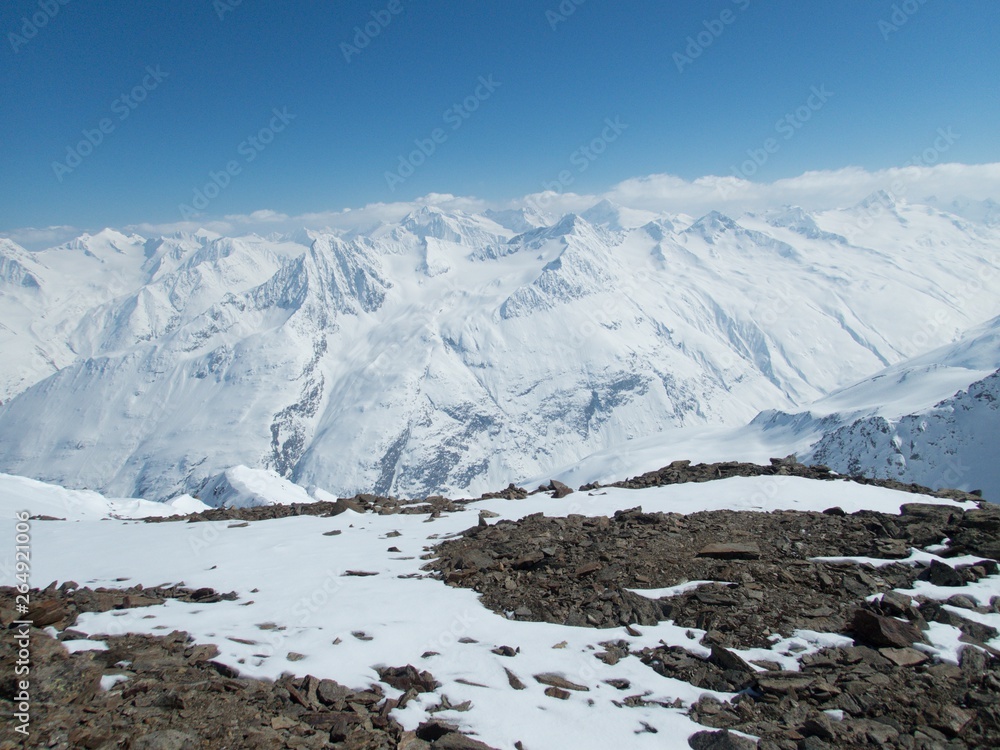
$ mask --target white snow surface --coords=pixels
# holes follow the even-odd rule
[[[0,473],[0,507],[12,513],[28,509],[31,514],[72,521],[114,518],[130,518],[161,517],[194,513],[207,509],[207,505],[189,496],[182,496],[166,502],[158,502],[135,498],[107,498],[97,492],[85,490],[71,490],[19,476]]]
[[[532,513],[606,515],[625,508],[689,513],[720,508],[765,512],[781,509],[820,510],[836,505],[848,512],[865,508],[896,514],[905,502],[957,503],[846,482],[819,482],[787,477],[755,477],[633,491],[614,489],[556,500],[539,494],[520,501],[484,500],[435,519],[418,515],[362,515],[349,511],[331,518],[301,516],[237,526],[227,523],[146,523],[117,519],[31,522],[32,581],[75,580],[81,585],[106,586],[181,584],[237,592],[239,599],[206,605],[169,600],[161,606],[84,615],[74,628],[89,635],[189,631],[197,642],[217,644],[221,661],[249,676],[274,679],[285,672],[331,678],[358,689],[378,680],[375,667],[411,664],[431,671],[442,684],[436,693],[423,695],[394,715],[407,727],[415,727],[444,694],[454,703],[471,700],[471,711],[438,714],[500,749],[521,741],[528,747],[684,747],[688,736],[701,728],[684,715],[684,709],[615,707],[624,695],[602,681],[615,677],[631,681],[629,695],[645,693],[650,700],[689,705],[706,691],[663,677],[630,656],[611,667],[593,657],[602,640],[626,639],[637,648],[665,643],[705,655],[701,632],[663,623],[632,636],[623,628],[602,630],[508,620],[483,608],[474,591],[449,587],[423,574],[421,557],[428,547],[475,524],[482,508],[511,521]],[[13,539],[15,511],[51,509],[50,491],[36,483],[6,481],[0,499],[0,534]],[[825,646],[848,643],[842,635],[802,631],[775,641],[773,648],[741,652],[745,658],[766,658],[796,669],[796,658]],[[532,675],[553,672],[590,689],[560,701],[547,697]],[[960,646],[948,629],[933,638],[935,652],[952,659]],[[508,687],[505,666],[517,674],[528,688],[519,692]],[[14,583],[13,559],[5,559],[0,584]],[[490,653],[499,644],[521,649],[515,658]],[[979,583],[1000,593],[997,577]],[[371,577],[344,576],[347,571],[371,571]],[[658,730],[658,735],[641,731],[643,722]]]
[[[876,215],[868,204],[812,213],[793,208],[734,218],[714,212],[697,219],[601,203],[580,215],[554,217],[528,212],[469,214],[428,207],[364,233],[299,232],[287,237],[218,237],[204,232],[151,239],[108,230],[32,254],[8,241],[0,242],[0,470],[107,494],[160,500],[201,491],[233,466],[272,471],[303,486],[317,485],[339,495],[367,492],[413,496],[483,492],[523,477],[547,475],[595,453],[660,434],[678,443],[676,428],[740,427],[764,409],[794,415],[824,395],[938,347],[954,345],[967,330],[1000,314],[1000,226],[878,196]],[[919,375],[934,391],[967,386],[987,370],[988,358]],[[853,409],[858,398],[883,405],[885,396],[874,386],[821,408]],[[689,454],[680,444],[649,469]],[[891,389],[918,376],[896,371]]]

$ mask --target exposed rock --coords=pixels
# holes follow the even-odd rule
[[[852,624],[852,631],[855,637],[871,645],[878,647],[889,647],[905,649],[915,642],[924,640],[920,632],[910,623],[879,615],[864,609],[857,609]]]
[[[689,746],[695,750],[756,750],[758,744],[754,741],[734,734],[724,730],[715,732],[703,731],[693,734],[688,741]]]
[[[956,587],[962,586],[966,583],[961,575],[953,568],[936,560],[934,560],[919,576],[920,580],[925,580],[935,585],[943,586]]]
[[[882,648],[878,651],[893,663],[899,666],[915,666],[927,662],[930,658],[927,654],[912,648],[905,647],[903,648]]]
[[[397,689],[405,692],[411,690],[421,693],[436,691],[440,684],[429,671],[419,671],[411,665],[403,667],[378,668],[378,672],[380,680]]]
[[[199,746],[198,739],[192,735],[175,730],[160,730],[143,735],[135,739],[131,745],[132,750],[198,750]]]
[[[574,490],[565,484],[557,480],[550,480],[550,487],[553,492],[553,497],[557,499],[565,497],[574,492]]]
[[[539,683],[566,690],[579,691],[590,691],[587,686],[581,685],[568,680],[560,675],[548,673],[534,675],[534,679]]]
[[[400,747],[463,750],[489,750],[487,745],[446,725],[430,740],[406,733],[388,714],[400,701],[387,701],[379,685],[357,692],[330,680],[284,676],[274,684],[242,677],[229,667],[210,661],[219,651],[210,644],[193,645],[183,631],[156,638],[142,635],[102,636],[108,650],[69,653],[43,630],[30,629],[32,649],[31,747],[126,748],[149,750],[200,750],[204,748],[325,748],[332,742],[350,750]],[[408,691],[403,697],[438,687],[431,675],[409,666],[382,669],[382,680]],[[51,589],[44,592],[66,610],[82,611],[81,606],[105,607],[119,598],[84,589]],[[11,681],[16,651],[12,638],[0,639],[0,676],[0,710],[10,717],[16,692]],[[0,748],[23,746],[10,721],[0,725]],[[99,688],[102,675],[124,673],[127,679],[106,691]],[[13,605],[15,590],[0,587],[0,608],[5,610]],[[216,600],[214,591],[201,599]]]
[[[751,543],[715,543],[704,546],[698,553],[697,557],[707,557],[719,559],[734,560],[754,560],[759,559],[761,555],[759,547],[755,544]]]

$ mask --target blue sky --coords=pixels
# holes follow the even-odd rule
[[[327,1],[202,0],[144,3],[122,0],[10,0],[1,16],[0,83],[5,110],[0,125],[0,229],[63,224],[85,227],[180,221],[184,204],[207,217],[267,209],[296,215],[446,193],[498,200],[533,193],[571,173],[566,190],[598,192],[629,178],[662,173],[690,180],[706,175],[736,175],[763,182],[852,165],[872,171],[902,165],[933,143],[940,128],[951,128],[946,161],[976,164],[1000,162],[1000,8],[995,0],[817,3],[794,0],[717,0],[697,3],[599,0]],[[214,181],[220,188],[198,208],[196,191]],[[355,28],[367,26],[378,35],[358,40]],[[412,157],[419,140],[431,155]],[[600,154],[579,151],[596,140]],[[743,167],[755,152],[760,163]],[[771,138],[779,148],[762,151]]]

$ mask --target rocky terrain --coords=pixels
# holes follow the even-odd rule
[[[741,693],[733,704],[705,698],[690,710],[699,723],[759,735],[761,748],[905,747],[995,747],[1000,739],[1000,653],[986,644],[998,631],[977,621],[976,613],[1000,612],[1000,596],[986,603],[962,594],[962,586],[997,572],[1000,507],[988,504],[971,511],[914,503],[895,516],[872,512],[847,513],[835,507],[821,513],[791,511],[768,513],[717,511],[688,515],[626,511],[607,517],[548,518],[538,513],[518,521],[482,525],[436,548],[430,567],[449,585],[476,589],[485,605],[512,618],[600,628],[652,625],[661,620],[707,631],[703,641],[712,651],[706,660],[674,646],[632,652],[627,641],[609,641],[595,657],[610,664],[634,655],[659,673],[709,689]],[[802,671],[784,671],[778,663],[761,660],[752,666],[728,649],[767,647],[774,636],[790,636],[799,629],[846,634],[856,645],[827,649],[802,659]],[[960,666],[936,663],[914,646],[924,640],[921,632],[935,622],[958,626],[965,642],[980,647],[963,649]],[[876,566],[821,557],[869,557],[887,560],[908,558],[912,549],[933,545],[949,539],[942,556],[972,555],[983,559],[961,565],[894,563]],[[894,593],[919,579],[956,589],[946,608],[936,602]],[[630,590],[665,588],[692,581],[711,582],[669,597],[651,599]],[[687,467],[677,466],[623,484],[637,486],[665,480]],[[736,739],[711,747],[741,747]],[[642,695],[622,699],[642,702]]]
[[[345,235],[329,231],[221,237],[210,232],[147,237],[110,228],[34,252],[0,239],[0,467],[5,472],[112,496],[163,500],[185,494],[211,493],[234,467],[268,471],[343,496],[368,491],[386,495],[476,494],[516,478],[543,477],[606,449],[627,455],[634,440],[699,427],[742,428],[763,410],[807,417],[816,399],[974,333],[980,345],[973,363],[965,350],[934,355],[953,374],[944,381],[929,372],[927,391],[947,400],[1000,367],[990,335],[979,328],[1000,313],[1000,228],[879,192],[855,205],[814,211],[791,207],[732,217],[713,210],[698,216],[636,211],[604,201],[578,213],[505,212],[490,215],[429,205]],[[995,489],[978,475],[947,479],[952,447],[970,450],[979,424],[996,424],[996,413],[983,400],[965,399],[931,440],[892,450],[892,435],[873,432],[840,438],[823,459],[844,472],[855,454],[867,469],[899,455],[907,460],[888,476],[935,486]],[[722,450],[699,458],[759,460],[769,453],[806,452],[832,422],[758,454]],[[837,410],[855,415],[864,406],[850,399]],[[633,470],[615,467],[576,484]],[[886,419],[916,413],[910,401]],[[865,434],[880,438],[877,450],[865,451]]]
[[[509,502],[550,502],[554,511],[505,520],[481,508],[478,524],[426,546],[423,574],[454,588],[475,590],[484,606],[510,620],[552,623],[610,633],[586,658],[614,666],[626,661],[705,691],[698,700],[665,702],[627,679],[606,680],[618,707],[680,709],[705,728],[688,739],[692,748],[791,750],[835,748],[991,748],[1000,745],[1000,653],[990,619],[1000,612],[1000,596],[984,597],[982,585],[999,573],[1000,508],[965,493],[838,476],[821,466],[803,466],[789,457],[764,466],[744,463],[691,464],[685,460],[613,485],[572,488],[555,481],[529,492],[515,486],[483,496]],[[423,695],[436,693],[430,715],[468,711],[471,703],[449,700],[434,675],[436,651],[427,651],[413,663],[377,667],[378,679],[361,690],[299,672],[271,680],[250,680],[220,658],[220,648],[177,629],[160,635],[75,630],[81,614],[154,608],[169,600],[212,608],[250,606],[239,593],[177,585],[145,587],[119,580],[120,586],[90,588],[71,581],[32,592],[33,745],[38,747],[163,750],[203,748],[445,748],[474,750],[490,747],[449,720],[432,718],[407,732],[391,713]],[[825,510],[646,512],[639,507],[588,516],[558,511],[578,493],[597,503],[609,492],[634,491],[637,506],[651,487],[759,476],[796,477],[826,483],[879,484],[915,494],[900,512]],[[475,501],[432,497],[420,502],[360,494],[328,503],[213,509],[186,517],[152,518],[147,521],[230,522],[228,528],[302,515],[333,517],[349,511],[371,517],[424,515],[429,522],[461,512]],[[505,691],[545,687],[541,701],[573,701],[595,690],[566,675],[532,670],[520,648],[500,642],[491,651],[505,667]],[[15,642],[0,639],[0,712],[13,713]],[[666,620],[687,629],[689,645],[625,640]],[[927,634],[941,626],[957,627],[956,663],[936,657]],[[15,620],[13,588],[1,588],[0,624]],[[900,593],[923,583],[953,591],[943,599]],[[0,748],[23,747],[9,722],[0,729]],[[819,648],[809,648],[794,637],[801,632],[828,634]],[[926,495],[966,501],[963,506],[927,504]],[[307,657],[288,651],[289,663]],[[541,750],[518,741],[517,750]]]
[[[408,666],[383,671],[384,683],[405,692],[399,699],[388,699],[379,685],[355,692],[329,679],[287,677],[272,683],[240,677],[235,670],[214,660],[219,650],[212,645],[193,645],[185,632],[177,631],[158,637],[131,634],[106,636],[88,641],[71,627],[80,612],[117,610],[160,604],[166,597],[209,604],[236,597],[207,589],[157,588],[97,589],[77,588],[72,582],[33,593],[32,599],[39,602],[26,617],[34,622],[31,634],[35,712],[32,716],[32,747],[149,750],[194,750],[198,748],[297,749],[336,747],[354,750],[404,749],[489,750],[485,744],[457,733],[448,722],[427,721],[415,731],[406,732],[388,715],[416,695],[438,686],[431,675]],[[10,637],[0,641],[0,701],[6,716],[13,714],[15,645]],[[0,749],[26,747],[8,720],[0,728]],[[13,619],[13,589],[0,589],[0,611],[5,623]],[[60,628],[58,641],[41,628]],[[70,653],[60,643],[85,649]]]

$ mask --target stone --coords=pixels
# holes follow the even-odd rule
[[[365,512],[364,507],[359,503],[354,500],[342,498],[335,501],[329,511],[329,516],[336,516],[344,513],[350,511],[361,514]]]
[[[534,675],[534,679],[539,683],[566,690],[581,691],[590,691],[587,686],[581,685],[568,680],[560,675],[552,673],[543,673]]]
[[[753,543],[714,543],[704,546],[697,554],[698,557],[706,557],[718,559],[733,560],[758,560],[761,556],[761,552],[758,546]]]
[[[419,693],[433,692],[442,685],[427,671],[419,671],[411,665],[400,667],[377,668],[380,680],[394,688],[405,692],[412,689]]]
[[[562,700],[568,700],[571,695],[569,691],[553,686],[545,688],[545,695]]]
[[[162,730],[149,733],[135,739],[131,745],[132,750],[198,750],[200,744],[196,738],[189,734],[174,730]]]
[[[895,591],[888,591],[883,594],[880,601],[880,605],[884,614],[891,616],[906,616],[914,611],[912,598],[904,594],[899,593]]]
[[[507,676],[510,687],[515,690],[524,690],[526,687],[516,674],[509,669],[505,668],[505,672]]]
[[[756,674],[756,670],[752,667],[738,655],[731,651],[722,647],[715,645],[711,645],[711,653],[708,659],[709,662],[718,666],[724,670],[732,670],[742,672],[748,674]]]
[[[559,499],[565,497],[574,492],[574,490],[565,484],[556,480],[550,480],[550,486],[553,491],[553,498]]]
[[[960,734],[967,724],[972,721],[975,715],[971,712],[952,705],[939,706],[929,723],[932,726],[951,736],[956,736]]]
[[[947,604],[958,608],[970,610],[975,610],[977,606],[975,602],[966,595],[956,594],[947,599]]]
[[[930,657],[926,654],[913,648],[896,648],[887,647],[879,649],[879,652],[895,665],[900,666],[915,666],[928,662]]]
[[[905,648],[916,642],[925,640],[920,632],[910,623],[882,616],[865,609],[856,609],[852,624],[852,631],[855,637],[863,642],[876,647],[884,647]]]
[[[703,731],[697,732],[688,738],[688,744],[694,750],[756,750],[757,743],[747,738],[723,730],[721,731]]]
[[[603,566],[597,562],[590,562],[580,566],[576,569],[574,574],[578,579],[601,570]]]
[[[925,580],[935,585],[950,587],[957,587],[965,585],[965,580],[955,569],[937,560],[933,560],[929,566],[922,571],[919,577],[921,580]]]
[[[445,735],[432,744],[435,750],[493,750],[490,746],[478,740],[456,732]]]
[[[49,600],[34,605],[28,612],[24,619],[31,621],[36,628],[41,628],[56,624],[66,618],[66,611],[58,600]]]

